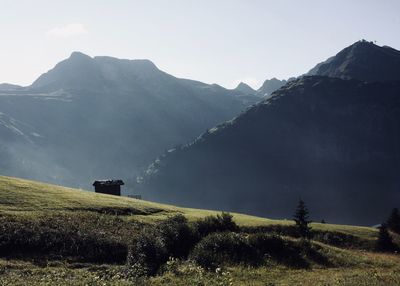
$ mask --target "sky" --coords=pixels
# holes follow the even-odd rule
[[[178,77],[194,79],[209,83],[216,83],[232,89],[242,80],[257,89],[267,79],[275,77],[285,79],[305,73],[315,65],[357,41],[363,39],[400,49],[400,0],[394,0],[247,0],[63,0],[0,0],[0,83],[4,82],[28,86],[41,74],[49,70],[58,62],[68,57],[74,51],[80,51],[91,56],[100,56],[104,55],[128,59],[150,59],[162,70]]]

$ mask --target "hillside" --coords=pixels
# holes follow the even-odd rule
[[[70,188],[17,178],[0,176],[0,213],[5,213],[14,215],[31,213],[33,215],[47,214],[65,212],[87,212],[97,214],[122,215],[132,219],[151,223],[179,213],[183,214],[191,220],[202,218],[208,215],[214,215],[219,212],[216,211],[186,208],[123,197],[100,194],[79,189]],[[289,222],[268,219],[241,214],[234,214],[235,218],[240,224],[247,225],[256,225],[285,224]],[[367,234],[371,229],[366,229]]]
[[[223,209],[277,218],[290,216],[295,203],[300,196],[309,204],[314,219],[335,222],[371,225],[381,222],[399,198],[400,183],[397,175],[400,169],[399,129],[400,123],[400,83],[365,83],[355,80],[346,80],[324,77],[306,77],[291,82],[276,92],[268,99],[254,106],[236,118],[209,130],[192,143],[165,154],[151,165],[139,182],[138,188],[147,199],[188,206]]]
[[[209,271],[189,261],[171,260],[157,275],[148,277],[137,277],[135,272],[129,272],[126,264],[127,247],[153,226],[157,229],[169,218],[176,214],[183,214],[193,222],[210,215],[217,215],[215,211],[184,208],[121,197],[110,196],[10,177],[0,177],[0,284],[5,285],[69,285],[73,283],[77,285],[147,285],[190,285],[194,280],[205,285],[230,285],[224,283],[264,285],[270,283],[285,285],[291,284],[308,285],[312,280],[314,285],[327,285],[332,281],[343,281],[344,285],[377,285],[376,282],[395,283],[399,281],[398,270],[399,255],[372,252],[377,233],[375,229],[363,227],[325,224],[312,224],[314,239],[305,245],[294,235],[291,221],[279,221],[238,214],[234,214],[233,218],[240,226],[239,232],[230,234],[240,240],[230,247],[241,247],[237,243],[245,238],[262,236],[267,239],[266,251],[281,244],[269,244],[283,242],[283,251],[287,257],[283,257],[280,251],[278,256],[267,257],[266,268],[260,265],[250,267],[240,264],[229,264],[221,266],[224,272],[222,276],[216,271]],[[149,238],[149,251],[153,251]],[[222,250],[215,250],[216,255]],[[229,234],[219,234],[222,237]],[[184,245],[184,240],[178,246]]]
[[[117,177],[126,180],[133,179],[137,175],[159,154],[178,145],[191,141],[205,130],[238,114],[248,106],[259,100],[257,96],[248,95],[236,90],[228,90],[216,85],[211,85],[191,80],[177,78],[158,69],[155,64],[148,60],[130,60],[107,57],[92,57],[75,51],[70,56],[42,75],[30,86],[20,89],[4,84],[0,89],[0,135],[0,160],[7,164],[0,164],[0,173],[7,175],[35,179],[70,186],[88,188],[95,179]]]
[[[126,218],[150,223],[161,220],[178,213],[183,214],[191,220],[199,219],[209,215],[216,215],[220,211],[186,208],[123,197],[112,196],[90,192],[83,190],[70,188],[17,178],[0,176],[0,214],[20,215],[29,214],[36,216],[42,214],[50,215],[65,212],[72,213],[86,212],[96,214],[116,215],[121,215]],[[290,220],[275,220],[242,214],[233,213],[235,219],[241,226],[251,226],[290,225],[294,223]],[[376,234],[376,230],[371,228],[341,225],[321,224],[317,223],[313,226],[320,230],[329,229],[349,233],[365,238],[371,238]]]

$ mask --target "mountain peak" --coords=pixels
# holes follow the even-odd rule
[[[259,90],[256,92],[262,96],[268,96],[276,90],[278,89],[287,83],[287,81],[285,80],[280,80],[274,77],[275,78],[265,80],[263,84],[259,89]]]
[[[121,59],[113,57],[107,56],[97,56],[93,58],[98,65],[104,69],[104,67],[108,66],[108,69],[111,65],[115,68],[123,68],[128,69],[132,71],[136,71],[137,74],[148,75],[153,74],[159,70],[155,64],[151,61],[147,59],[135,59],[131,60],[127,59]]]
[[[73,51],[70,56],[71,57],[91,57],[79,51]]]
[[[247,84],[243,82],[240,82],[236,88],[233,90],[237,91],[247,94],[254,94],[256,91],[251,87]]]
[[[73,51],[75,52],[72,52],[70,56],[67,60],[77,60],[75,59],[83,60],[81,59],[86,60],[92,60],[92,58],[90,56],[78,51]]]
[[[360,46],[369,47],[374,46],[379,47],[372,41],[368,41],[364,39],[362,39],[352,44],[351,46]]]
[[[31,88],[47,91],[55,91],[61,89],[82,89],[95,87],[100,83],[101,86],[100,78],[97,66],[91,57],[80,52],[75,51],[70,56],[70,57],[58,63],[54,68],[43,74],[31,85]]]
[[[339,53],[325,61],[317,65],[306,74],[309,75],[316,75],[341,78],[344,79],[356,79],[369,82],[378,81],[400,80],[400,51],[394,49],[386,46],[382,47],[375,44],[375,43],[364,40],[361,40],[343,49]]]
[[[149,60],[144,59],[134,60],[122,59],[106,56],[101,56],[91,57],[81,52],[75,51],[66,59],[58,63],[55,67],[39,77],[31,86],[31,88],[38,89],[45,91],[54,91],[62,89],[66,90],[75,89],[80,89],[98,91],[103,91],[108,88],[112,88],[116,86],[127,89],[131,89],[135,81],[144,80],[154,80],[161,76],[162,72]]]

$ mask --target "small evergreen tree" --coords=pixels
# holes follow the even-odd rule
[[[376,250],[381,251],[393,251],[395,250],[395,246],[390,235],[386,224],[384,223],[379,227],[379,231],[378,238],[376,242],[376,247],[375,245]]]
[[[306,239],[310,238],[311,234],[311,228],[309,225],[310,222],[309,217],[309,212],[303,200],[300,199],[295,213],[294,216],[294,220],[296,224],[299,233],[302,238],[306,238]]]
[[[391,213],[386,223],[388,228],[394,232],[400,234],[400,213],[398,208],[394,208]]]

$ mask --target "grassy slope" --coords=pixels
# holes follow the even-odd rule
[[[193,220],[209,215],[214,215],[219,213],[215,211],[185,208],[178,207],[125,197],[120,197],[94,193],[81,190],[53,185],[27,180],[16,178],[0,176],[0,212],[16,214],[49,212],[50,211],[60,212],[61,211],[84,211],[104,213],[130,215],[133,219],[137,219],[146,222],[156,221],[175,214],[181,213],[188,217],[188,219]],[[262,225],[288,223],[284,221],[271,220],[242,214],[234,214],[236,221],[243,225]]]
[[[188,217],[189,220],[194,220],[209,215],[214,215],[218,213],[217,211],[204,210],[178,207],[124,197],[119,197],[93,193],[80,190],[47,184],[15,178],[0,176],[0,212],[17,214],[18,213],[37,213],[53,211],[83,211],[128,214],[130,218],[148,222],[156,221],[177,213],[181,213]],[[355,235],[365,238],[371,238],[376,236],[376,229],[365,227],[314,223],[313,228],[317,229],[338,231]],[[287,220],[274,220],[241,214],[233,214],[236,222],[241,225],[254,226],[261,226],[279,224],[289,225],[294,222]]]
[[[99,217],[111,217],[110,223],[114,223],[115,213],[120,214],[123,221],[137,221],[151,223],[178,213],[184,214],[191,220],[218,213],[214,211],[183,208],[122,197],[116,197],[14,178],[0,176],[0,215],[13,216],[23,219],[27,218],[32,219],[51,215],[65,214],[79,218],[84,213],[96,222],[99,213],[111,214]],[[348,249],[342,249],[321,244],[327,256],[333,261],[337,260],[336,267],[326,268],[317,265],[311,269],[293,269],[275,265],[260,268],[234,267],[229,269],[235,285],[380,285],[400,285],[400,257],[396,255],[388,255]],[[119,278],[118,274],[124,266],[118,265],[93,265],[89,264],[76,266],[67,262],[49,262],[45,265],[41,265],[34,262],[14,260],[6,260],[0,259],[0,285],[26,285],[28,280],[30,285],[104,285],[132,285],[131,282]],[[167,273],[147,280],[147,285],[191,285],[200,279],[204,285],[215,285],[219,284],[217,276],[206,273],[199,278],[198,272],[185,274],[186,269],[182,274]],[[323,230],[336,231],[354,235],[364,239],[375,239],[377,233],[375,229],[363,227],[314,223],[312,228]],[[293,223],[288,220],[274,220],[239,214],[234,214],[234,218],[240,225],[251,226],[288,225]],[[92,220],[88,220],[87,224],[92,224]],[[102,218],[99,223],[103,222]]]

